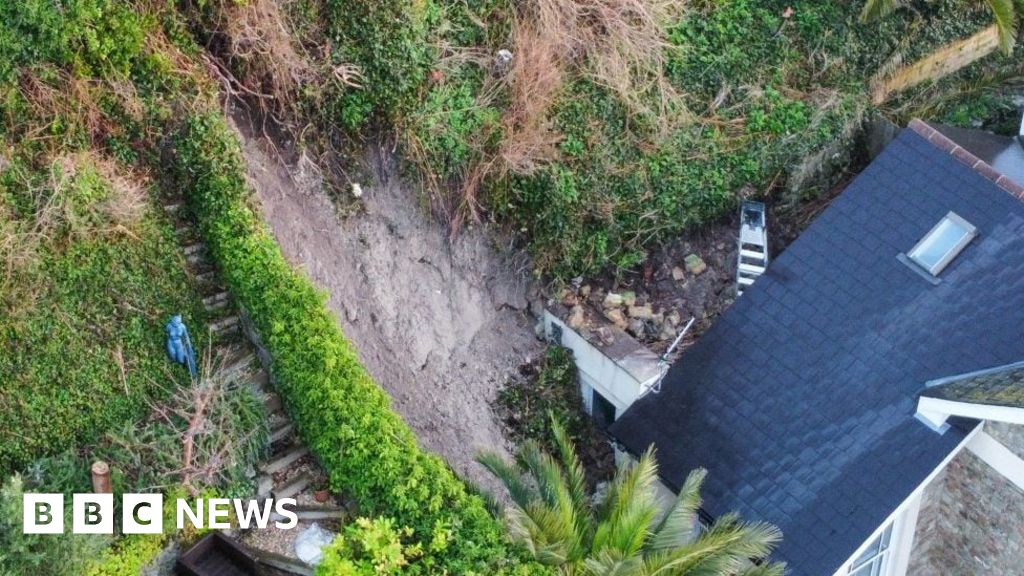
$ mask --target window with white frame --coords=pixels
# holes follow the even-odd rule
[[[886,576],[891,556],[891,545],[893,526],[891,522],[879,537],[869,545],[867,549],[851,564],[849,572],[850,576]]]
[[[938,275],[966,246],[977,234],[977,228],[953,212],[948,212],[912,249],[908,254],[909,258],[933,276]]]

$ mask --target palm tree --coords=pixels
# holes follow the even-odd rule
[[[1000,47],[1007,56],[1012,52],[1015,42],[1017,19],[1015,0],[983,0],[993,14],[999,35]],[[885,16],[897,9],[902,4],[900,0],[867,0],[861,12],[860,18],[862,22],[869,22]]]
[[[662,516],[654,487],[657,471],[653,450],[648,450],[634,466],[619,468],[605,495],[593,505],[586,489],[582,466],[562,426],[554,421],[553,428],[559,459],[555,459],[532,441],[525,442],[518,452],[515,465],[492,453],[482,454],[476,459],[507,486],[513,503],[505,512],[511,538],[523,544],[537,562],[556,567],[561,576],[781,576],[785,565],[772,563],[755,565],[749,559],[766,557],[781,535],[775,527],[764,523],[742,523],[736,514],[725,515],[705,530],[695,529],[700,500],[699,491],[707,471],[700,469],[691,471],[671,508]]]

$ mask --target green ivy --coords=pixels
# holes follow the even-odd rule
[[[342,124],[351,129],[362,128],[375,113],[393,119],[413,105],[436,58],[432,44],[428,41],[430,28],[437,22],[440,12],[433,0],[326,0],[326,13],[328,20],[328,34],[335,48],[335,61],[358,65],[364,77],[362,89],[350,89],[339,92],[334,111]]]

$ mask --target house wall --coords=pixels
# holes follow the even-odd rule
[[[617,418],[653,384],[657,370],[657,357],[639,345],[626,347],[623,353],[621,344],[610,351],[600,349],[568,326],[552,313],[545,311],[544,318],[545,333],[549,339],[571,350],[578,370],[581,393],[585,409],[592,414],[592,390],[595,390],[615,406]],[[621,340],[629,338],[619,330],[616,337]]]
[[[932,576],[939,574],[1002,576],[1021,575],[1024,555],[1024,493],[967,449],[958,454],[945,470],[937,476],[925,490],[914,540],[914,546],[907,574],[913,576]],[[1019,455],[1024,455],[1024,426],[986,422],[985,431]]]

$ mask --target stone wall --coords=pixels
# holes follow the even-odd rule
[[[954,575],[959,576],[1019,576],[1024,573],[1024,493],[968,450],[963,450],[926,489],[923,496],[908,574],[912,576]],[[1024,454],[1024,426],[1017,426],[987,423],[985,430],[1017,454]]]

